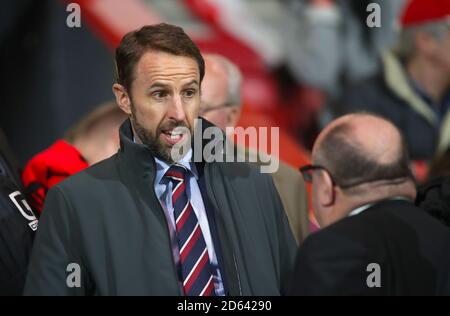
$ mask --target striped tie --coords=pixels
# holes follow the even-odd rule
[[[165,175],[172,183],[172,203],[174,210],[174,216],[176,223],[176,229],[177,237],[180,253],[180,261],[183,283],[184,293],[188,296],[208,296],[215,295],[212,270],[206,245],[197,217],[189,200],[186,190],[187,169],[183,165],[176,164],[171,166]]]

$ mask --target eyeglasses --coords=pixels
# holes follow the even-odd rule
[[[199,111],[199,115],[201,116],[207,113],[218,110],[231,106],[231,104],[227,102],[221,105],[213,107],[210,107],[206,105],[203,105]]]
[[[320,165],[310,165],[312,164],[304,166],[300,168],[299,169],[299,170],[302,174],[303,177],[306,182],[311,183],[312,183],[313,179],[313,175],[314,171],[321,170],[322,170],[328,173],[333,183],[334,186],[335,182],[332,175],[331,174],[326,168]]]
[[[327,172],[331,180],[333,186],[337,186],[343,189],[347,189],[358,186],[362,184],[372,182],[379,181],[383,181],[396,180],[408,178],[410,179],[414,179],[413,174],[401,177],[398,176],[389,178],[381,178],[363,179],[359,179],[352,181],[349,183],[338,183],[333,176],[329,170],[323,166],[319,165],[313,165],[309,164],[298,169],[301,173],[306,183],[312,183],[313,179],[313,175],[314,171],[321,170]]]

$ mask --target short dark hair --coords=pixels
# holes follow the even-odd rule
[[[134,71],[136,65],[144,53],[150,50],[172,54],[177,56],[192,57],[198,64],[201,82],[204,76],[205,70],[205,63],[199,49],[181,27],[176,26],[164,23],[154,25],[149,25],[128,33],[123,37],[115,52],[116,72],[116,78],[117,82],[129,90],[134,79]]]
[[[366,150],[359,144],[355,141],[351,141],[349,136],[352,132],[352,127],[350,123],[346,122],[338,125],[328,132],[319,147],[316,155],[317,159],[317,163],[322,165],[327,168],[336,184],[343,189],[350,188],[365,183],[384,180],[394,180],[404,178],[409,178],[414,180],[409,164],[409,156],[406,142],[400,132],[401,141],[399,157],[394,161],[388,164],[382,164],[365,154]]]

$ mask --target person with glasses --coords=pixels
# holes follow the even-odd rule
[[[238,67],[233,63],[223,56],[216,54],[205,54],[204,58],[205,60],[206,71],[204,80],[202,84],[202,94],[199,115],[206,119],[218,127],[224,130],[228,127],[236,127],[240,118],[242,101],[241,94],[242,75]],[[300,245],[310,232],[306,189],[302,177],[298,174],[294,168],[281,161],[280,160],[278,170],[271,174],[275,186],[279,194],[292,231],[297,242]],[[260,156],[265,154],[245,148],[238,147],[238,152],[248,158],[252,155]]]
[[[321,230],[306,239],[297,256],[294,275],[291,279],[290,295],[421,295],[450,294],[443,288],[449,284],[450,254],[450,231],[442,224],[414,205],[416,194],[415,181],[410,170],[407,148],[400,132],[393,124],[382,118],[371,114],[360,113],[341,117],[326,127],[318,137],[313,149],[312,160],[313,164],[300,169],[306,181],[313,182],[313,205]]]
[[[236,127],[241,113],[241,94],[242,74],[237,66],[223,56],[216,54],[205,54],[205,77],[202,86],[202,91],[199,115],[223,130],[227,127]]]

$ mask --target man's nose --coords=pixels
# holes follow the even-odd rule
[[[168,118],[179,122],[181,121],[185,121],[186,115],[183,104],[181,96],[174,96],[173,100],[169,106],[168,113]]]

